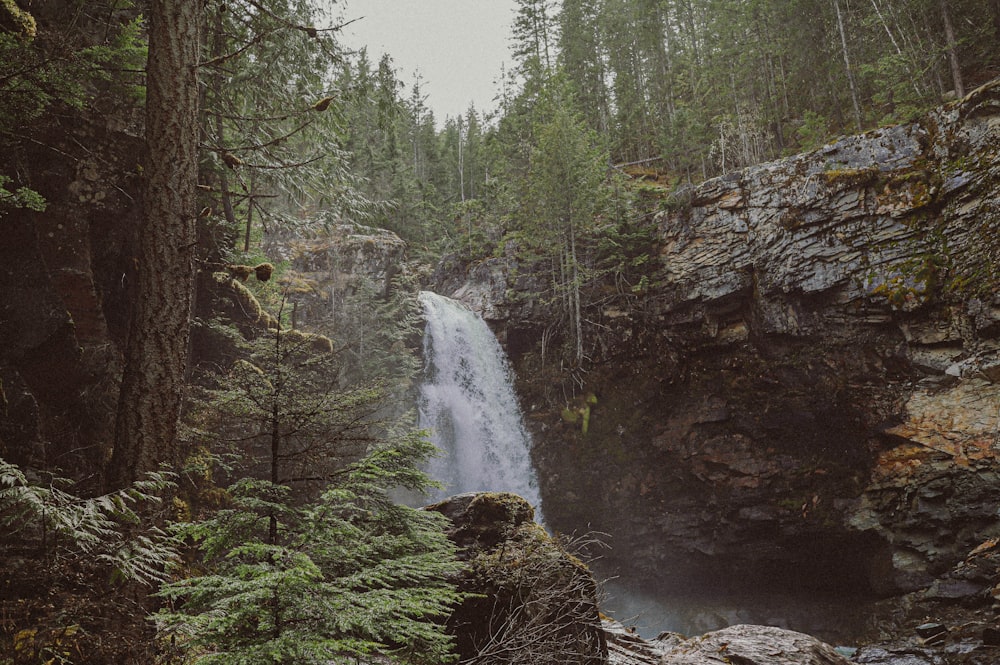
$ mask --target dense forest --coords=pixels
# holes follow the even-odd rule
[[[355,79],[340,84],[379,91],[360,117],[395,121],[350,124],[364,150],[355,152],[354,168],[398,203],[394,214],[379,220],[411,241],[425,235],[439,240],[463,229],[425,227],[444,218],[442,206],[458,204],[510,215],[497,189],[524,191],[517,174],[525,174],[543,126],[554,122],[556,109],[568,113],[578,131],[594,131],[590,139],[612,166],[645,166],[670,182],[698,180],[819,146],[828,139],[910,119],[931,106],[957,97],[998,74],[992,40],[1000,30],[1000,9],[996,2],[809,2],[675,2],[660,0],[589,0],[560,2],[519,1],[511,47],[517,64],[500,82],[498,111],[485,116],[472,107],[462,116],[446,119],[440,132],[422,100],[419,84],[408,94],[394,91],[393,63],[383,59],[375,76],[363,58]],[[393,173],[396,182],[389,188],[385,173]],[[433,210],[430,220],[420,213]]]
[[[393,662],[449,662],[453,643],[444,618],[466,597],[454,585],[459,562],[440,515],[396,504],[393,490],[422,491],[433,482],[420,470],[434,448],[414,426],[411,385],[418,372],[419,313],[412,294],[442,258],[464,265],[515,254],[535,296],[553,306],[545,341],[568,366],[585,365],[585,309],[599,299],[633,299],[645,290],[650,250],[649,212],[674,204],[684,185],[815,147],[834,137],[912,118],[1000,74],[1000,0],[518,0],[511,43],[516,66],[498,81],[497,110],[435,119],[419,83],[403,84],[397,62],[346,49],[338,37],[351,18],[339,7],[309,0],[67,0],[0,0],[0,222],[4,285],[42,272],[31,252],[72,257],[74,246],[39,230],[46,215],[89,224],[90,255],[76,257],[102,276],[91,285],[105,321],[100,330],[46,301],[65,321],[44,334],[72,336],[74,354],[45,385],[50,401],[66,407],[55,417],[34,400],[41,361],[20,354],[43,332],[28,327],[14,295],[0,309],[0,585],[0,664],[82,662],[328,663],[386,656]],[[322,333],[296,326],[296,309],[310,289],[265,249],[267,236],[319,234],[337,224],[392,231],[409,247],[390,292],[357,292]],[[72,294],[76,274],[67,270],[55,290]],[[56,343],[39,352],[60,364]]]

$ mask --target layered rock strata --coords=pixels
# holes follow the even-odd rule
[[[546,516],[553,528],[567,531],[587,527],[610,533],[612,571],[635,571],[652,585],[761,589],[811,593],[891,595],[927,588],[983,540],[1000,534],[1000,295],[1000,84],[992,83],[916,122],[845,138],[809,153],[733,173],[675,193],[655,218],[659,264],[644,291],[588,309],[587,365],[575,369],[543,360],[540,346],[548,315],[528,299],[509,299],[507,289],[518,285],[498,261],[451,289],[493,319],[514,357],[521,395],[534,433]],[[587,411],[588,431],[570,413]]]

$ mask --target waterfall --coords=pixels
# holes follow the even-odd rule
[[[444,496],[471,491],[508,491],[520,495],[535,507],[536,517],[541,522],[540,498],[535,475],[530,459],[530,439],[513,389],[511,369],[501,346],[482,318],[458,302],[431,292],[421,292],[419,298],[424,310],[426,321],[424,341],[425,370],[419,405],[420,427],[431,430],[431,439],[442,451],[441,456],[433,460],[428,470],[431,476],[445,485]]]

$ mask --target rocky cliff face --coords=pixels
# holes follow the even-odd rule
[[[405,242],[392,232],[344,223],[331,223],[322,230],[306,235],[284,232],[271,232],[265,239],[264,252],[274,260],[288,262],[290,270],[285,277],[291,288],[292,298],[297,304],[296,324],[310,328],[323,327],[324,322],[334,321],[351,305],[350,300],[356,296],[373,297],[384,296],[390,289],[392,280],[403,268],[406,249]]]
[[[119,348],[124,339],[128,298],[134,273],[133,232],[139,223],[137,155],[141,150],[137,133],[111,115],[90,122],[63,120],[27,159],[32,163],[33,185],[48,201],[46,211],[10,210],[0,220],[4,232],[0,244],[0,421],[0,456],[19,464],[93,474],[109,452],[121,359]]]
[[[528,303],[504,300],[495,270],[453,291],[469,295],[508,339],[535,442],[545,510],[550,526],[567,531],[586,525],[611,534],[611,562],[672,586],[767,588],[813,593],[851,589],[883,596],[926,588],[985,539],[1000,534],[1000,295],[1000,83],[992,83],[916,122],[842,139],[815,151],[721,177],[675,194],[656,217],[659,265],[645,295],[590,310],[589,368],[572,374],[541,360],[539,343],[546,316]],[[566,412],[590,413],[587,434]]]

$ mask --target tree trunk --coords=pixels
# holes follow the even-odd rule
[[[460,115],[457,120],[458,136],[458,170],[460,189],[460,200],[464,203],[466,199],[464,185],[464,169],[463,130],[463,123],[462,118]]]
[[[1000,0],[991,0],[990,4],[992,21],[994,32],[994,39],[1000,39]]]
[[[947,53],[954,86],[954,90],[958,98],[964,98],[965,92],[957,51],[957,43],[948,5],[948,0],[939,0],[939,2],[945,33],[947,48]]]
[[[278,485],[280,480],[279,469],[281,440],[280,417],[277,396],[275,396],[271,420],[271,461],[270,480],[273,485]],[[272,511],[269,515],[269,530],[268,543],[271,545],[277,545],[277,516]],[[276,332],[276,340],[281,338]]]
[[[255,202],[254,198],[256,190],[256,171],[251,171],[249,189],[247,200],[247,205],[246,222],[244,238],[244,245],[243,249],[244,253],[250,253],[252,235],[253,221],[253,217]]]
[[[222,151],[226,151],[224,124],[222,113],[222,91],[225,84],[223,72],[221,67],[211,79],[212,83],[213,101],[216,106],[215,124],[217,148]],[[219,171],[220,194],[224,215],[229,228],[235,228],[236,222],[228,178],[226,171],[227,166],[223,166]],[[220,57],[224,54],[225,36],[221,11],[216,13],[211,55],[213,59]]]
[[[577,256],[575,230],[571,223],[570,230],[570,253],[572,288],[572,310],[573,326],[575,334],[575,354],[578,365],[582,364],[583,356],[583,338],[581,308],[580,283],[579,266]]]
[[[132,310],[116,424],[114,450],[107,476],[112,486],[123,486],[145,471],[156,469],[161,462],[177,462],[176,436],[188,351],[190,317],[193,297],[196,235],[199,119],[199,93],[197,75],[200,38],[201,3],[188,0],[153,0],[151,4],[147,78],[145,179],[143,195],[144,217],[139,233],[137,297]]]
[[[919,99],[922,95],[918,83],[919,77],[912,72],[911,60],[903,51],[881,10],[878,4],[877,0],[871,0],[873,8],[879,20],[891,42],[898,56],[903,59],[909,77],[914,91]]]
[[[855,121],[859,132],[863,131],[862,116],[854,77],[848,51],[845,27],[840,7],[839,0],[835,0],[834,2],[842,48],[843,57],[851,95],[853,104]]]

